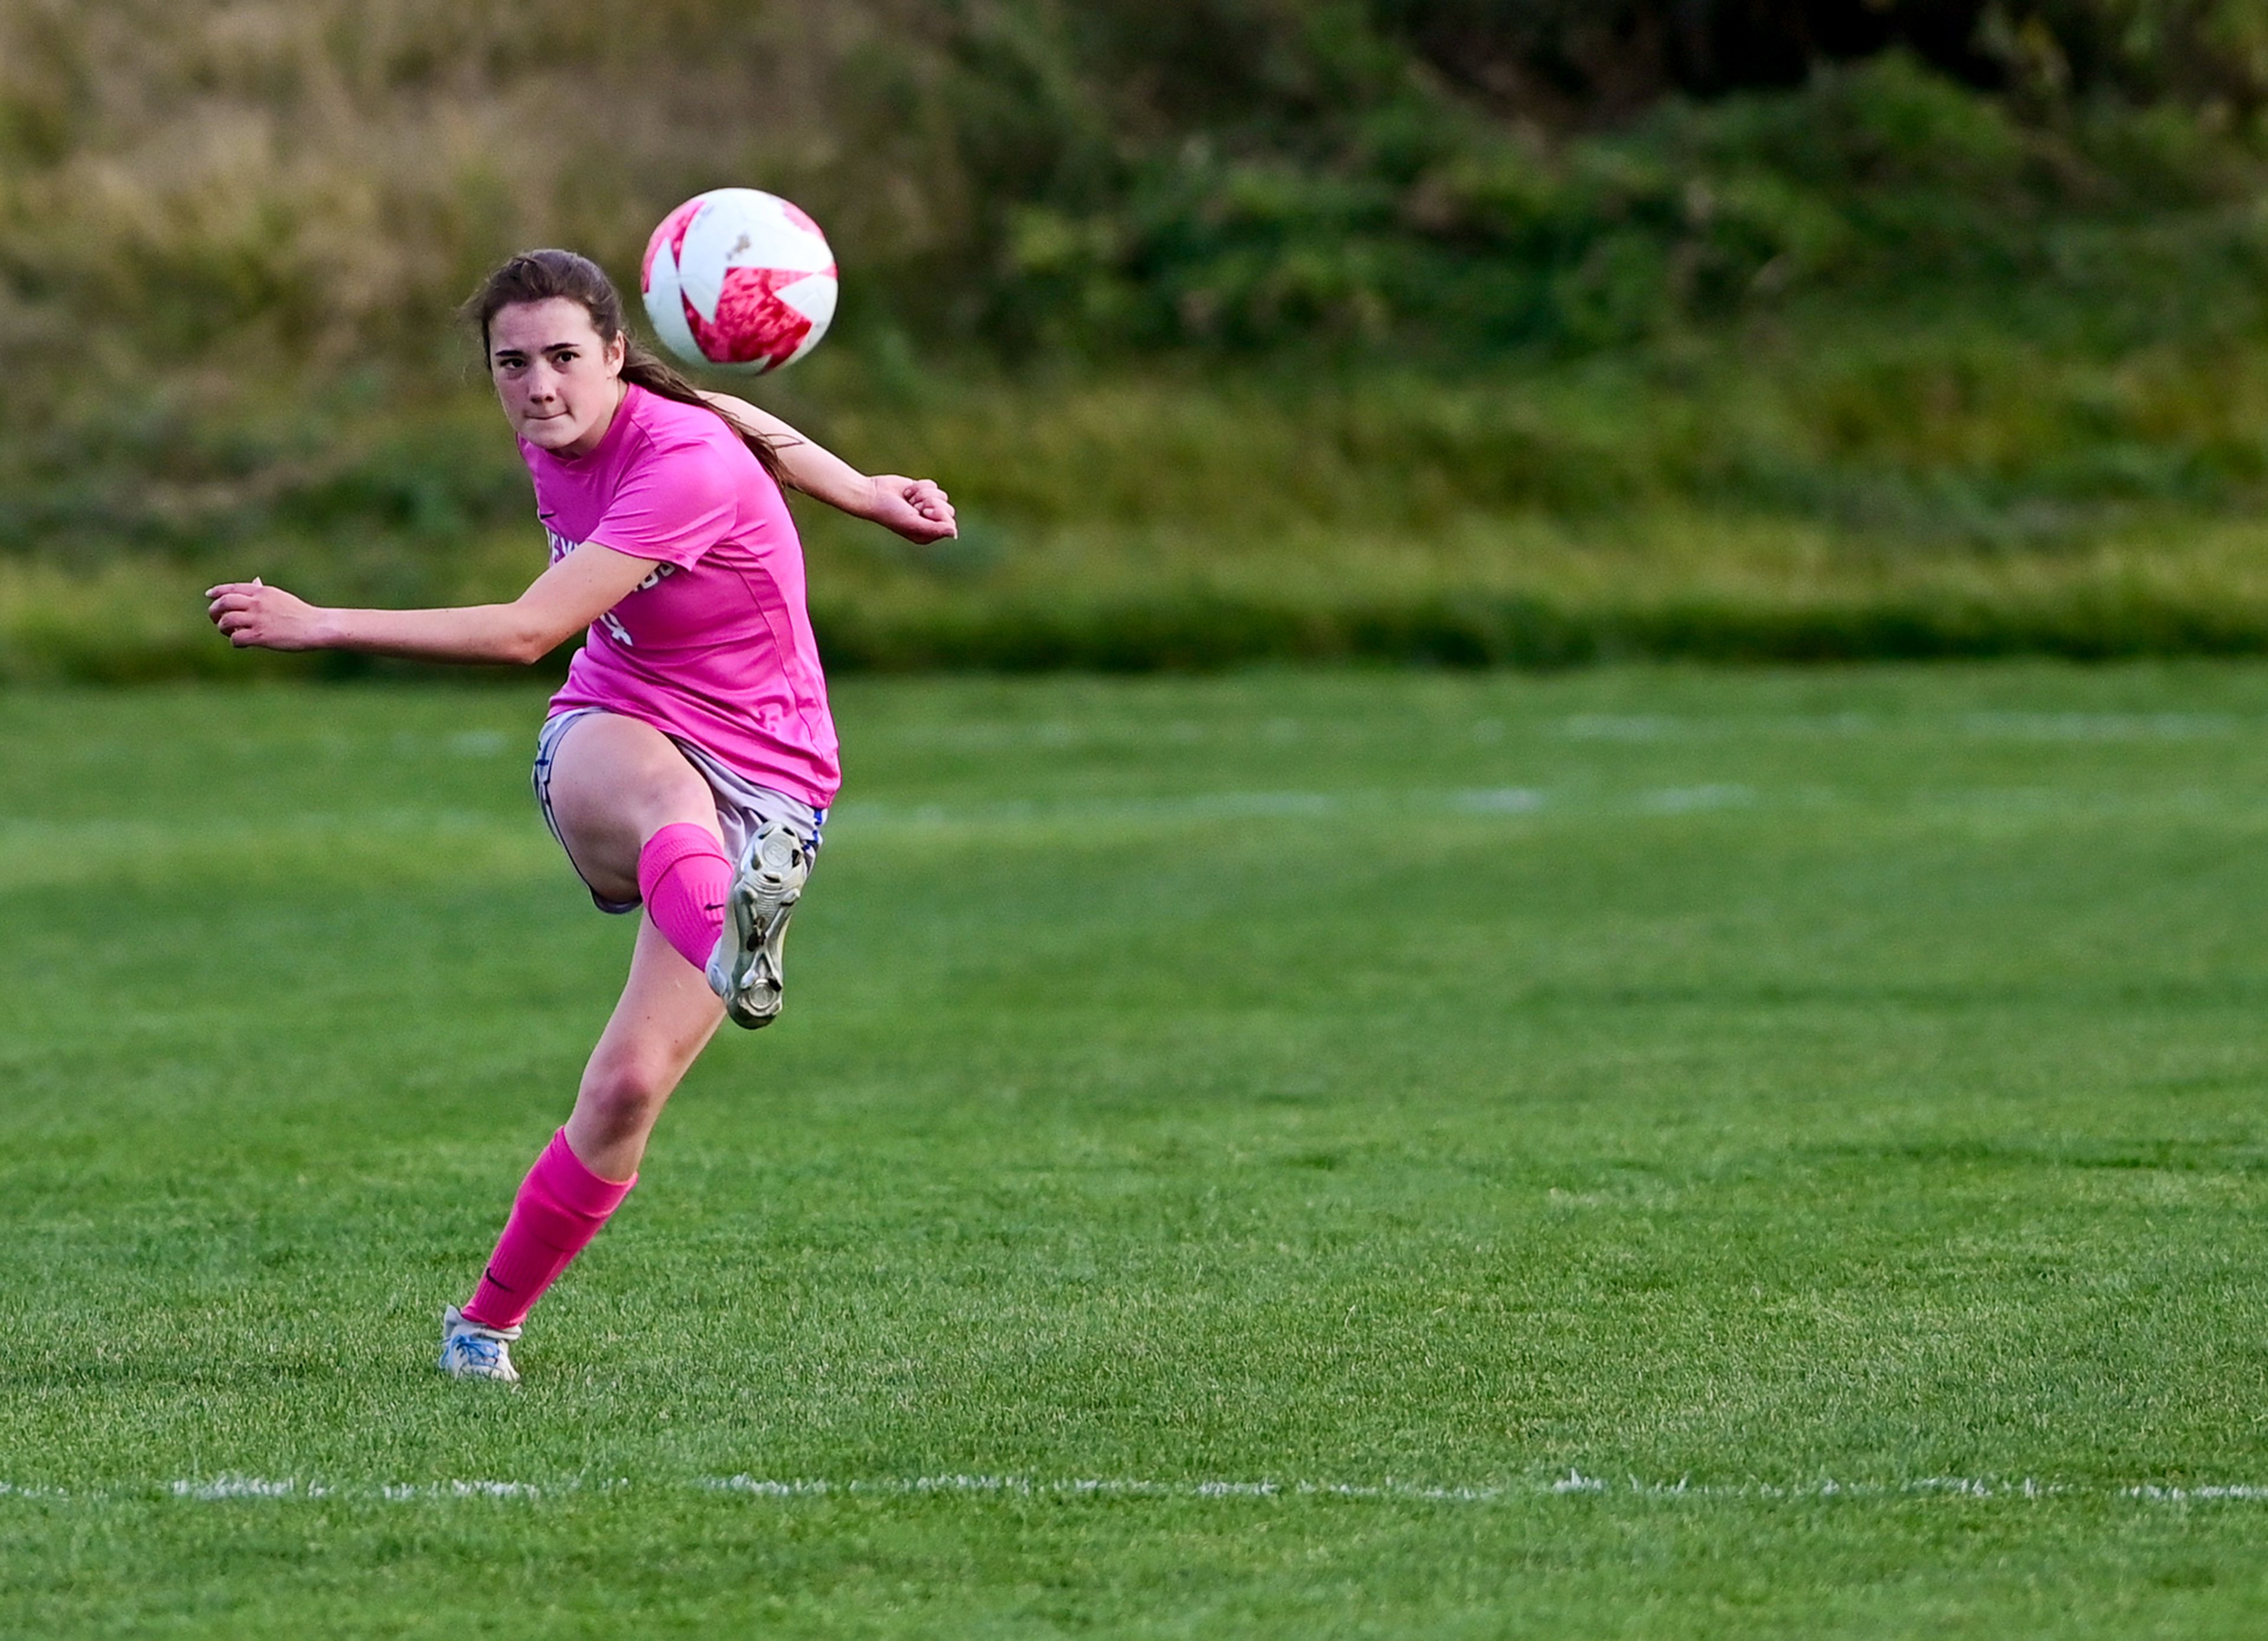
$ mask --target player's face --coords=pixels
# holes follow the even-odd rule
[[[572,299],[560,298],[509,305],[497,313],[489,326],[490,372],[504,412],[515,431],[533,445],[570,458],[588,453],[604,437],[621,395],[619,381],[626,345],[621,335],[609,342],[601,341],[585,308]]]

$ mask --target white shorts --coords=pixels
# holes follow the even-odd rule
[[[725,766],[702,747],[675,736],[668,738],[708,784],[714,797],[718,820],[728,857],[738,863],[749,839],[762,824],[784,821],[804,841],[806,850],[814,859],[820,848],[826,813],[791,796],[758,784]],[[574,723],[603,709],[581,706],[548,717],[539,732],[531,782],[547,827],[574,865],[553,810],[549,789],[553,762],[561,740]],[[615,901],[591,889],[593,902],[602,911],[621,916],[638,909],[640,901]]]

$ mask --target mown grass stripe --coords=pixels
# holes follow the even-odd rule
[[[1477,1484],[1259,1479],[1056,1478],[976,1474],[860,1478],[771,1478],[742,1474],[668,1481],[571,1477],[541,1483],[489,1478],[359,1483],[231,1475],[90,1488],[70,1488],[0,1482],[0,1498],[78,1503],[114,1503],[157,1496],[198,1503],[329,1500],[397,1503],[480,1499],[540,1499],[566,1495],[654,1490],[734,1495],[782,1500],[833,1498],[901,1498],[941,1496],[1186,1500],[1314,1498],[1368,1502],[1476,1505],[1565,1496],[1775,1501],[1889,1500],[1935,1497],[1982,1500],[2122,1498],[2153,1504],[2268,1503],[2268,1484],[2243,1483],[2080,1483],[1958,1476],[1791,1482],[1698,1483],[1625,1476],[1616,1480],[1572,1468],[1563,1475]]]

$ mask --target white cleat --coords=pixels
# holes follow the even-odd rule
[[[457,1306],[448,1306],[443,1311],[444,1333],[438,1365],[440,1371],[453,1378],[486,1380],[516,1386],[520,1379],[510,1358],[509,1345],[521,1336],[521,1328],[495,1328],[466,1319]]]
[[[736,1024],[753,1030],[770,1024],[779,1015],[783,999],[783,946],[788,921],[810,872],[811,855],[804,842],[786,822],[769,821],[759,828],[745,848],[731,887],[725,926],[707,968],[707,980]]]

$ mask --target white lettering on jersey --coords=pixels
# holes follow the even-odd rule
[[[631,635],[612,609],[601,614],[593,626],[603,625],[612,638],[625,648],[635,647]],[[567,541],[556,531],[547,527],[549,563],[556,564],[583,543]],[[652,589],[681,567],[662,562],[624,598]]]

